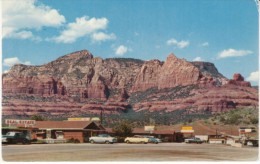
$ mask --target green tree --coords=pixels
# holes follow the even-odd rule
[[[133,128],[131,124],[127,121],[123,121],[119,122],[119,124],[113,127],[112,130],[118,138],[118,140],[119,142],[123,140],[124,140],[125,137],[130,136],[131,136],[132,132],[133,132]]]
[[[32,121],[33,120],[40,121],[44,121],[45,119],[43,116],[39,115],[35,115],[31,116]]]

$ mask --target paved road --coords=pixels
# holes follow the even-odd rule
[[[83,144],[58,144],[28,145],[10,145],[2,146],[2,156],[4,161],[253,161],[258,160],[258,148],[249,147],[245,148],[239,148],[222,145],[198,144],[172,143],[150,144],[125,144],[121,143],[115,144],[91,144],[85,143]]]

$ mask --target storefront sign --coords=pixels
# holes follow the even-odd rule
[[[194,133],[194,130],[181,130],[181,133]]]
[[[35,125],[36,121],[34,120],[20,120],[10,119],[6,119],[5,122],[5,124],[12,125],[20,124],[29,125]]]
[[[183,126],[181,130],[181,133],[194,133],[193,127],[189,126]]]
[[[189,126],[183,126],[181,130],[193,130],[193,127]]]
[[[95,117],[91,118],[91,121],[100,121],[100,118],[98,117]]]
[[[147,132],[154,131],[155,130],[155,126],[145,126],[144,129],[144,131],[149,131]]]
[[[90,121],[90,118],[88,117],[84,117],[86,118],[68,118],[68,121]]]

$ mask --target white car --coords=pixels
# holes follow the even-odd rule
[[[130,137],[125,138],[125,142],[128,143],[142,143],[147,144],[149,142],[149,138],[139,135],[134,135],[136,136]]]
[[[111,137],[110,135],[106,134],[100,134],[97,136],[91,137],[89,138],[89,142],[93,144],[94,143],[103,143],[110,144],[108,143],[112,144],[118,141],[117,140],[115,137]]]

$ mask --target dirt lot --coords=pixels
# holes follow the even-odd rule
[[[32,145],[2,145],[2,157],[4,161],[253,161],[258,160],[258,148],[250,147],[239,148],[222,145],[198,144],[172,143],[150,144],[90,144],[54,144]]]

